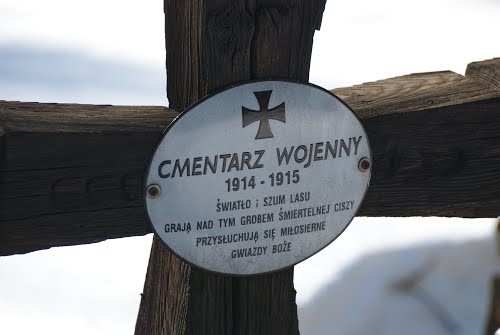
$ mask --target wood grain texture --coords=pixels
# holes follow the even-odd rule
[[[177,114],[164,107],[126,107],[0,102],[0,254],[5,255],[28,252],[56,246],[89,243],[106,239],[146,234],[151,231],[145,219],[142,195],[142,182],[147,163],[163,130]],[[360,117],[368,133],[375,162],[370,188],[359,214],[365,216],[432,216],[497,217],[500,210],[500,152],[500,92],[482,82],[449,72],[439,72],[406,76],[334,90]]]
[[[21,253],[55,246],[97,242],[107,238],[144,235],[150,231],[144,214],[142,192],[143,177],[147,163],[165,125],[172,121],[177,114],[163,107],[130,107],[0,102],[0,122],[4,132],[0,139],[0,254]]]
[[[496,276],[491,280],[490,287],[489,295],[490,299],[487,320],[484,330],[484,335],[494,335],[496,331],[500,328],[500,277]]]
[[[498,58],[488,60],[479,62],[475,62],[471,63],[467,66],[466,72],[466,76],[472,78],[482,81],[486,83],[497,90],[500,90],[500,59]]]
[[[331,91],[345,101],[360,117],[364,119],[391,114],[401,114],[464,104],[498,97],[499,93],[494,89],[473,78],[468,78],[450,71],[435,72],[414,74],[367,83],[346,88],[339,88]]]
[[[136,333],[165,334],[185,334],[188,323],[186,317],[188,310],[189,297],[191,292],[190,285],[190,278],[192,269],[172,254],[164,252],[164,247],[159,243],[153,243],[148,266],[148,274],[144,285],[145,289],[142,298],[137,320]],[[142,307],[147,300],[149,307],[157,312],[152,316],[150,310]],[[164,271],[167,267],[169,271]]]
[[[363,216],[438,216],[461,217],[496,217],[500,211],[500,177],[495,171],[500,171],[500,91],[481,81],[447,71],[441,72],[409,75],[332,91],[342,98],[361,118],[369,137],[374,159],[374,168],[369,190],[359,214]],[[499,66],[500,58],[494,63],[487,61],[487,66]]]
[[[166,37],[168,85],[167,89],[170,107],[180,111],[210,93],[227,85],[250,79],[274,76],[306,81],[308,77],[314,31],[319,25],[326,0],[299,0],[285,1],[281,0],[239,1],[220,0],[207,2],[165,0]],[[212,274],[192,268],[176,259],[154,238],[152,253],[136,328],[136,335],[165,334],[298,334],[298,323],[293,282],[293,268],[276,273],[249,278],[234,278]],[[176,273],[188,276],[179,281]],[[185,285],[188,285],[188,294],[183,294]],[[178,315],[179,307],[184,314]],[[157,306],[167,306],[163,310]]]

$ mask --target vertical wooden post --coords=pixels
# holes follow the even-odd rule
[[[168,82],[167,91],[171,108],[181,111],[213,91],[232,83],[250,79],[270,77],[290,78],[306,82],[308,78],[314,31],[319,28],[326,0],[212,0],[208,1],[164,0],[165,10],[166,62]],[[144,290],[136,326],[136,335],[209,334],[299,334],[293,282],[293,268],[276,273],[248,278],[237,278],[211,274],[189,266],[168,252],[155,237],[153,244]]]
[[[495,276],[492,280],[490,285],[490,303],[489,310],[487,318],[487,322],[484,329],[484,335],[494,335],[497,330],[500,329],[500,277]]]

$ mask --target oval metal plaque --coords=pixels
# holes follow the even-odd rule
[[[274,271],[291,266],[311,256],[326,246],[342,233],[355,215],[365,195],[371,175],[371,154],[367,136],[357,117],[333,94],[316,86],[294,82],[267,80],[247,83],[226,89],[196,104],[186,111],[168,127],[154,154],[147,172],[144,192],[148,216],[157,235],[176,255],[195,266],[214,272],[235,275],[250,275]]]

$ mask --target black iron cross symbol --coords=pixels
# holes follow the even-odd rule
[[[252,110],[242,106],[243,128],[256,121],[260,121],[258,131],[255,139],[273,138],[274,137],[269,124],[269,119],[277,120],[286,123],[285,112],[285,104],[284,102],[277,106],[269,110],[269,102],[272,90],[267,91],[253,92],[258,102],[260,111]]]

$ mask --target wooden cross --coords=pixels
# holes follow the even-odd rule
[[[215,90],[234,82],[275,76],[307,82],[314,31],[320,26],[325,0],[261,1],[225,0],[204,2],[165,0],[166,37],[169,107],[132,107],[0,102],[0,255],[18,254],[58,246],[98,242],[106,239],[150,234],[143,207],[143,180],[147,162],[164,129],[181,110]],[[359,216],[424,216],[497,217],[500,209],[500,59],[469,64],[465,77],[451,72],[417,74],[334,90],[357,114],[368,133],[374,158],[372,181]],[[293,268],[271,274],[245,278],[214,275],[192,268],[172,255],[155,238],[153,245],[135,334],[298,334],[298,328],[293,281]]]

